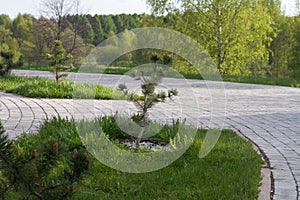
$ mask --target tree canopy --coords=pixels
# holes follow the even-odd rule
[[[134,35],[130,30],[136,28],[149,26],[154,27],[163,27],[179,31],[189,36],[201,44],[212,57],[221,73],[233,75],[246,75],[300,78],[300,49],[299,14],[295,16],[285,16],[280,9],[280,0],[255,0],[251,1],[243,0],[167,0],[161,1],[147,0],[148,4],[152,9],[152,15],[141,14],[99,15],[70,14],[71,7],[75,9],[77,4],[65,7],[60,19],[59,37],[64,49],[73,56],[75,65],[80,65],[91,49],[110,37],[120,32],[124,32],[129,41],[134,40]],[[26,65],[50,65],[46,53],[51,53],[53,41],[58,38],[58,18],[51,13],[47,15],[37,18],[27,14],[20,14],[13,20],[6,15],[0,15],[0,47],[2,54],[0,60],[2,71],[22,63]],[[151,61],[147,59],[154,50],[139,50],[122,56],[112,64],[125,66],[129,67]],[[181,68],[192,70],[184,59],[174,56],[171,66],[176,69]],[[112,51],[117,51],[117,44],[110,46]],[[68,0],[74,2],[77,0]]]

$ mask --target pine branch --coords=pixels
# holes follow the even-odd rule
[[[34,191],[36,192],[33,192],[33,195],[39,197],[37,198],[41,198],[41,200],[43,196],[42,195],[43,193],[48,191],[51,190],[55,189],[61,186],[61,184],[57,184],[49,186],[42,186],[37,183],[35,183],[36,186],[41,187],[43,188],[38,192]]]
[[[11,160],[10,162],[9,158],[11,154],[11,144],[12,144],[8,136],[5,132],[4,128],[0,120],[0,158],[3,162],[9,166],[11,164]]]
[[[10,165],[10,161],[2,151],[1,149],[0,152],[0,158],[6,165]]]

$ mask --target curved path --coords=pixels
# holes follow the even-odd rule
[[[216,108],[211,103],[210,96],[214,93],[221,94],[225,92],[227,101],[225,127],[237,131],[254,142],[268,158],[274,180],[274,199],[285,200],[298,200],[300,195],[300,89],[283,87],[256,85],[233,83],[224,83],[225,90],[219,87],[222,84],[215,82],[208,82],[193,80],[186,81],[178,79],[166,79],[162,85],[168,87],[173,87],[179,89],[179,97],[173,101],[163,104],[157,104],[151,113],[152,119],[168,122],[174,118],[186,118],[188,122],[204,128],[213,127],[219,127],[221,123],[210,123],[211,114],[211,110]],[[130,103],[124,101],[94,100],[38,99],[25,98],[15,95],[0,92],[0,119],[12,139],[25,132],[35,132],[42,121],[56,115],[72,117],[76,119],[85,118],[92,118],[96,116],[107,114],[113,114],[117,110],[123,113],[133,112],[134,108]],[[100,79],[101,84],[113,87],[119,83],[125,83],[135,90],[136,83],[132,78],[113,75],[103,75]],[[99,76],[91,74],[81,74],[77,76],[74,74],[70,73],[69,78],[81,81],[99,82]],[[15,74],[27,76],[43,76],[49,78],[53,78],[52,74],[47,72],[18,71],[14,71]],[[221,108],[218,113],[224,114]],[[209,90],[206,85],[210,85]]]

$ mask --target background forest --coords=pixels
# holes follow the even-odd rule
[[[134,40],[134,34],[128,30],[140,27],[164,27],[179,31],[191,37],[201,44],[214,60],[221,74],[235,75],[273,77],[300,79],[300,17],[299,13],[294,16],[285,16],[280,9],[280,0],[256,0],[248,1],[244,0],[224,1],[220,0],[211,2],[203,0],[179,0],[174,1],[170,0],[161,1],[147,0],[148,4],[152,10],[152,15],[142,14],[96,15],[63,13],[60,17],[42,17],[37,18],[28,14],[19,14],[15,19],[11,19],[6,15],[0,15],[0,66],[9,63],[15,67],[24,66],[49,66],[49,60],[46,55],[52,51],[53,41],[59,39],[67,53],[73,55],[73,64],[78,67],[91,49],[106,39],[120,32],[125,31],[124,37],[129,41]],[[146,51],[137,51],[119,58],[113,65],[131,67],[147,61]],[[189,64],[178,58],[173,60],[172,65],[175,69],[186,68]]]

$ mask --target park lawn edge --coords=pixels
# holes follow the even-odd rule
[[[4,91],[8,93],[12,93],[31,98],[47,98],[82,99],[103,99],[108,100],[112,99],[119,100],[125,100],[126,98],[122,92],[100,85],[88,83],[76,83],[72,81],[61,80],[57,85],[55,80],[46,79],[46,78],[33,77],[29,78],[26,77],[11,75],[0,77],[0,90]]]
[[[76,183],[74,195],[71,199],[122,199],[126,200],[132,199],[133,195],[137,199],[170,199],[174,198],[179,199],[257,199],[261,182],[261,170],[263,163],[261,156],[253,148],[253,144],[249,141],[242,138],[236,133],[230,130],[223,130],[220,138],[218,142],[211,152],[204,159],[199,159],[198,155],[207,130],[198,130],[196,138],[193,144],[183,156],[169,166],[160,170],[143,174],[133,174],[121,172],[110,168],[93,159],[91,169]],[[77,136],[72,135],[77,132],[73,125],[73,120],[56,118],[49,122],[45,121],[38,134],[32,136],[28,135],[24,137],[34,137],[39,143],[39,138],[45,138],[58,136],[62,139],[78,143]],[[61,136],[67,132],[68,132],[67,138]]]

